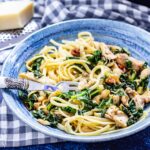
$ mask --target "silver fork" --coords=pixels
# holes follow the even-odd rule
[[[59,82],[58,84],[54,85],[45,85],[40,83],[25,79],[17,79],[5,77],[0,77],[0,88],[16,89],[32,91],[33,90],[42,91],[40,90],[47,91],[54,91],[59,90],[63,92],[73,91],[77,91],[78,83],[79,82],[65,81]]]

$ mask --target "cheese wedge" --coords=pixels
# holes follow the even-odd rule
[[[4,2],[0,2],[0,30],[5,30],[12,29],[23,28],[28,22],[32,17],[33,15],[33,2],[26,0],[22,0],[20,1],[14,1]]]

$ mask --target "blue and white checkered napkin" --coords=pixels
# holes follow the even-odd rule
[[[105,18],[114,20],[118,20],[126,22],[143,28],[150,31],[150,9],[144,6],[137,5],[126,0],[35,0],[35,14],[41,17],[41,27],[50,24],[65,20],[73,19],[78,18]],[[34,130],[30,127],[18,119],[5,104],[3,99],[0,105],[0,147],[11,147],[31,145],[49,143],[58,142],[62,141],[55,138],[47,136],[41,133]],[[2,65],[5,59],[11,50],[12,49],[0,52],[0,64]],[[0,0],[1,2],[6,0]]]

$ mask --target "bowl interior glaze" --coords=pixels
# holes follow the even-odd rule
[[[16,78],[18,77],[19,72],[25,71],[25,67],[24,62],[35,54],[39,52],[42,47],[49,44],[50,39],[53,39],[59,42],[64,39],[69,40],[77,38],[77,33],[83,31],[87,31],[91,32],[95,39],[95,40],[103,42],[110,44],[119,45],[119,46],[128,48],[131,53],[131,55],[140,60],[147,61],[150,65],[150,34],[147,32],[141,29],[125,23],[114,21],[102,19],[81,19],[77,20],[68,21],[51,25],[36,32],[28,37],[18,45],[11,53],[5,62],[2,71],[1,75]],[[36,121],[18,98],[17,90],[13,90],[3,89],[2,92],[4,99],[13,112],[23,121],[33,128],[37,130],[50,136],[54,136],[63,139],[71,141],[88,142],[108,141],[109,140],[116,139],[130,135],[143,129],[150,125],[150,118],[149,114],[146,118],[127,128],[108,133],[103,134],[98,136],[77,136],[68,134],[60,130],[49,127],[44,126],[40,124]],[[146,109],[147,110],[149,109],[149,105]]]

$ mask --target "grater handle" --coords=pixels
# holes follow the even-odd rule
[[[0,88],[16,89],[27,90],[29,85],[27,80],[25,79],[17,79],[6,77],[4,77],[0,76]]]

